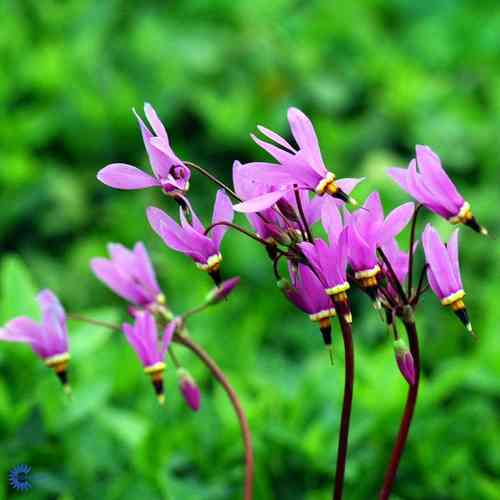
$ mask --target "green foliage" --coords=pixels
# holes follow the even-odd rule
[[[362,200],[373,189],[380,190],[387,208],[408,199],[384,174],[385,167],[407,162],[415,143],[429,144],[440,156],[482,223],[498,235],[498,176],[500,104],[499,54],[500,10],[496,1],[423,2],[366,0],[355,2],[265,0],[154,2],[23,1],[4,0],[0,48],[0,188],[0,243],[0,321],[22,314],[37,317],[34,293],[41,287],[53,288],[71,312],[83,312],[103,320],[121,322],[126,316],[123,304],[90,275],[88,260],[104,253],[106,241],[147,243],[169,302],[178,313],[200,303],[211,284],[186,258],[167,250],[146,224],[143,209],[150,205],[171,208],[167,199],[154,190],[126,193],[105,188],[95,180],[95,172],[109,162],[122,161],[148,168],[131,107],[150,100],[164,119],[176,151],[229,181],[232,161],[265,158],[248,136],[258,122],[286,133],[286,107],[293,104],[303,108],[315,121],[326,160],[340,177],[367,176],[355,195]],[[172,366],[166,371],[167,404],[159,409],[147,378],[120,334],[72,322],[71,329],[73,400],[67,401],[52,373],[25,346],[3,343],[0,347],[0,474],[19,463],[32,465],[34,488],[23,498],[232,500],[240,497],[242,450],[237,423],[225,396],[198,362],[179,348],[178,355],[203,388],[201,413],[193,415],[182,402]],[[256,454],[256,499],[317,500],[329,498],[335,460],[343,372],[340,336],[335,335],[336,365],[331,367],[314,326],[280,297],[264,252],[238,234],[230,234],[224,244],[224,274],[242,276],[242,283],[228,301],[192,320],[192,335],[216,358],[242,396],[254,434]],[[469,338],[456,319],[428,293],[416,318],[422,338],[424,374],[414,423],[393,498],[447,500],[500,498],[500,436],[498,421],[500,343],[497,339],[500,256],[498,243],[463,230],[461,256],[468,306],[479,340]],[[391,343],[367,300],[353,292],[357,371],[349,463],[346,478],[346,499],[375,498],[400,417],[406,387],[395,365]],[[191,195],[196,208],[208,219],[215,188],[194,172]],[[451,233],[447,223],[432,219],[444,236]],[[0,486],[0,500],[10,495],[6,481]]]

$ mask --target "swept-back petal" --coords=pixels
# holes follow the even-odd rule
[[[107,166],[100,170],[97,175],[97,179],[108,186],[118,189],[129,190],[140,189],[159,186],[159,183],[157,179],[137,168],[130,165],[119,163],[115,163]]]
[[[280,199],[284,196],[287,191],[283,190],[275,191],[258,196],[255,198],[233,205],[233,209],[238,212],[251,213],[258,212],[271,207]]]
[[[213,212],[212,223],[220,222],[221,221],[232,222],[234,213],[230,198],[223,189],[217,191],[217,193]],[[219,249],[223,237],[228,228],[226,225],[219,225],[212,229],[211,234],[211,238],[216,248]]]
[[[157,115],[156,111],[150,103],[146,102],[144,105],[144,111],[147,118],[153,130],[158,137],[162,137],[168,142],[168,136],[165,128],[163,124]]]
[[[382,227],[378,241],[378,245],[382,245],[400,233],[406,226],[413,216],[414,210],[414,202],[408,202],[392,210],[386,218]]]
[[[328,235],[329,240],[331,245],[335,245],[343,228],[342,220],[340,214],[340,213],[334,198],[328,197],[324,199],[322,207],[321,216],[321,220],[324,228]]]
[[[309,162],[309,166],[315,170],[319,175],[324,176],[327,171],[323,161],[317,137],[313,126],[310,120],[303,112],[296,108],[293,107],[288,109],[288,119],[292,133],[296,141],[300,148],[304,153]]]
[[[459,230],[457,227],[453,232],[448,242],[447,247],[448,254],[450,259],[456,280],[460,287],[463,288],[461,277],[459,261]]]
[[[293,153],[297,152],[296,151],[285,139],[278,134],[267,128],[263,126],[259,125],[258,124],[257,128],[261,133],[269,138],[286,149]]]

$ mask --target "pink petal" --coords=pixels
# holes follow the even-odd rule
[[[322,224],[328,235],[329,240],[332,245],[336,244],[339,236],[343,228],[342,220],[340,214],[339,210],[337,206],[334,198],[329,197],[324,200],[322,208],[321,216]]]
[[[291,107],[288,111],[288,120],[294,137],[301,150],[305,153],[310,165],[319,175],[324,176],[327,171],[323,161],[317,137],[313,125],[307,116],[301,110]]]
[[[448,242],[447,247],[448,254],[450,259],[456,280],[460,287],[463,288],[461,277],[459,261],[459,249],[458,242],[459,230],[457,227],[453,232]]]
[[[233,209],[238,212],[251,213],[258,212],[271,207],[281,198],[285,195],[286,191],[272,191],[274,192],[267,193],[247,201],[233,205]]]
[[[383,225],[380,236],[378,240],[378,245],[382,245],[389,240],[393,238],[401,232],[412,218],[414,211],[414,203],[408,202],[396,208],[389,213]]]
[[[141,242],[137,242],[134,247],[134,253],[136,257],[136,263],[138,271],[138,275],[140,275],[144,284],[153,295],[158,295],[161,291],[156,278],[155,272],[148,253],[143,243]]]
[[[217,191],[212,220],[212,223],[223,221],[232,222],[234,213],[230,198],[223,189]],[[216,248],[219,249],[223,237],[229,226],[219,225],[212,229],[211,234],[211,238]]]
[[[458,209],[463,205],[464,201],[463,197],[459,194],[455,186],[442,167],[439,157],[427,146],[416,145],[416,157],[419,169],[423,176],[425,184],[430,187],[433,192],[438,193],[445,198],[450,200]]]
[[[253,134],[249,134],[254,141],[258,145],[276,159],[279,163],[284,164],[292,160],[293,160],[294,154],[286,151],[274,145],[264,141],[260,139]]]
[[[140,189],[158,186],[159,182],[155,178],[135,167],[126,164],[118,163],[107,165],[97,173],[97,179],[103,183],[113,188],[127,190]]]
[[[291,152],[292,153],[296,153],[295,149],[282,137],[276,133],[258,124],[257,128],[260,132],[275,142]]]
[[[165,128],[152,105],[147,102],[144,105],[144,111],[147,118],[157,137],[162,137],[168,142],[168,136]]]

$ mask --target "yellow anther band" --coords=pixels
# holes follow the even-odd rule
[[[332,172],[328,172],[326,176],[319,182],[315,189],[315,192],[320,196],[324,194],[329,185],[333,184],[334,183],[336,178],[334,174]]]
[[[70,355],[67,351],[66,353],[57,354],[44,359],[45,364],[50,367],[51,367],[65,363],[70,360]]]
[[[336,310],[333,308],[330,309],[321,311],[317,313],[309,315],[310,320],[313,321],[320,321],[323,319],[332,317],[336,316]]]
[[[209,271],[217,269],[219,265],[222,260],[222,256],[220,253],[211,256],[207,259],[207,263],[205,264],[196,263],[197,267],[202,270]]]
[[[472,218],[472,214],[470,204],[466,201],[465,201],[460,210],[458,214],[448,219],[448,221],[452,224],[458,224],[463,223]]]
[[[355,279],[360,279],[369,278],[375,276],[380,272],[380,268],[378,264],[371,269],[355,272]]]
[[[464,290],[460,290],[448,296],[441,300],[442,305],[446,306],[458,301],[462,299],[465,295],[465,294]]]
[[[165,370],[165,363],[161,362],[158,362],[152,365],[144,367],[144,373],[151,375],[153,375],[157,373],[162,372]]]
[[[350,288],[350,284],[347,282],[345,282],[341,284],[334,287],[325,289],[326,294],[330,296],[339,294],[346,291]]]

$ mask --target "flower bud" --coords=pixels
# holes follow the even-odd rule
[[[400,371],[403,376],[410,385],[412,385],[415,383],[416,377],[413,357],[411,353],[405,343],[402,339],[397,339],[399,340],[395,340],[393,344],[397,363]]]
[[[226,298],[233,289],[237,286],[240,281],[240,277],[233,277],[223,282],[218,286],[211,291],[206,297],[206,302],[212,305],[216,304]]]
[[[182,367],[177,370],[177,374],[179,378],[179,386],[182,394],[185,401],[191,409],[195,412],[199,410],[201,401],[201,396],[200,391],[195,381],[188,371]]]

